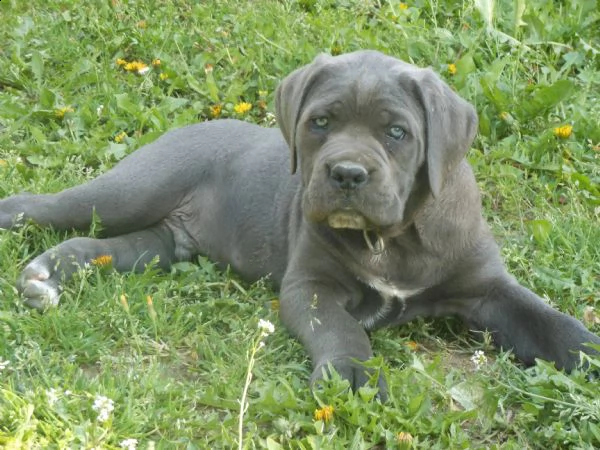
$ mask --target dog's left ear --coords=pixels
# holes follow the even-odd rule
[[[432,71],[428,69],[418,69],[416,73],[412,73],[416,94],[419,98],[425,113],[426,125],[426,156],[430,190],[435,198],[439,195],[448,176],[465,156],[475,136],[478,126],[478,119],[474,107],[455,93],[451,88]]]
[[[291,152],[291,174],[295,173],[297,166],[296,130],[305,100],[312,85],[315,80],[320,68],[333,57],[323,54],[315,58],[312,63],[294,71],[281,82],[276,90],[275,101],[276,118],[278,124]]]

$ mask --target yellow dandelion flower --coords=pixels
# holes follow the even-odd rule
[[[455,64],[453,63],[449,63],[447,67],[448,72],[452,75],[455,75],[457,72],[457,68]]]
[[[125,59],[119,58],[116,60],[116,64],[120,67],[124,66],[128,63]]]
[[[152,61],[152,66],[157,67],[161,65],[161,60],[157,58]]]
[[[215,104],[210,107],[210,111],[211,117],[216,118],[220,116],[222,111],[222,105],[220,104]]]
[[[137,22],[136,26],[139,28],[143,29],[147,28],[147,24],[146,20],[141,20]]]
[[[247,102],[240,102],[234,106],[234,111],[239,114],[245,114],[251,110],[252,108],[252,104]]]
[[[417,342],[413,341],[408,341],[406,344],[406,345],[410,350],[414,351],[418,350],[419,346],[419,345]]]
[[[555,136],[561,139],[566,139],[570,137],[571,136],[573,127],[572,126],[567,124],[553,129],[553,132]]]
[[[169,75],[163,72],[164,73],[160,73],[159,78],[159,79],[163,81],[169,78]]]
[[[109,265],[112,264],[113,258],[111,255],[101,255],[97,257],[92,259],[91,262],[94,265],[98,267],[104,267]]]
[[[147,72],[148,72],[149,69],[147,65],[141,61],[134,61],[127,63],[123,66],[124,70],[128,71],[129,72],[135,72],[139,74],[143,74]]]
[[[408,4],[406,3],[400,3],[399,6],[400,10],[407,10],[408,8]]]
[[[510,117],[510,114],[508,112],[504,111],[502,112],[501,112],[499,116],[503,121],[507,121]]]
[[[122,143],[128,136],[126,132],[124,131],[122,131],[114,137],[114,141],[117,143]]]
[[[55,113],[56,117],[61,118],[61,119],[64,118],[65,114],[69,113],[74,112],[74,110],[71,106],[68,106],[60,108],[56,110],[55,109]]]
[[[327,405],[323,407],[315,410],[314,413],[314,419],[318,421],[320,420],[326,422],[328,422],[332,420],[334,412],[334,408],[329,405]]]
[[[396,439],[398,443],[399,443],[401,448],[410,448],[412,445],[413,440],[413,436],[410,433],[406,432],[400,432],[396,435]]]

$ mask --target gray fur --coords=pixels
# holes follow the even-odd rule
[[[0,201],[0,227],[9,228],[25,218],[59,229],[88,229],[94,212],[101,218],[106,239],[75,238],[62,243],[32,260],[16,282],[27,304],[41,309],[58,304],[61,279],[99,255],[111,255],[116,270],[140,270],[157,255],[163,268],[200,254],[234,270],[249,282],[267,276],[281,292],[281,320],[308,350],[314,366],[313,382],[333,367],[356,388],[369,378],[361,362],[373,356],[366,329],[403,324],[419,316],[458,315],[473,330],[489,330],[497,343],[528,364],[541,357],[569,370],[579,363],[578,351],[589,351],[584,342],[600,344],[600,340],[575,319],[553,309],[507,274],[482,214],[478,188],[471,169],[464,157],[477,131],[476,111],[428,69],[421,69],[371,50],[334,57],[322,56],[285,78],[276,94],[279,131],[232,120],[206,122],[175,130],[128,156],[108,172],[89,182],[55,194],[16,195]],[[380,377],[381,398],[386,398],[385,381]]]

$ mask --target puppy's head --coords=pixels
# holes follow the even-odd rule
[[[321,55],[310,64],[297,70],[283,80],[276,93],[276,109],[278,122],[292,153],[292,173],[299,165],[303,186],[303,211],[308,220],[327,223],[335,228],[374,229],[379,230],[395,227],[409,220],[417,198],[422,199],[427,193],[437,197],[444,188],[445,181],[467,152],[476,132],[477,118],[473,107],[457,95],[431,70],[419,68],[374,51],[361,51],[334,57]]]

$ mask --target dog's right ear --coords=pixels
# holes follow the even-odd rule
[[[333,57],[323,54],[318,56],[310,64],[296,70],[286,77],[279,85],[276,91],[275,102],[276,118],[278,124],[291,152],[291,174],[295,173],[298,165],[296,143],[296,130],[306,98],[315,80],[320,68]]]

